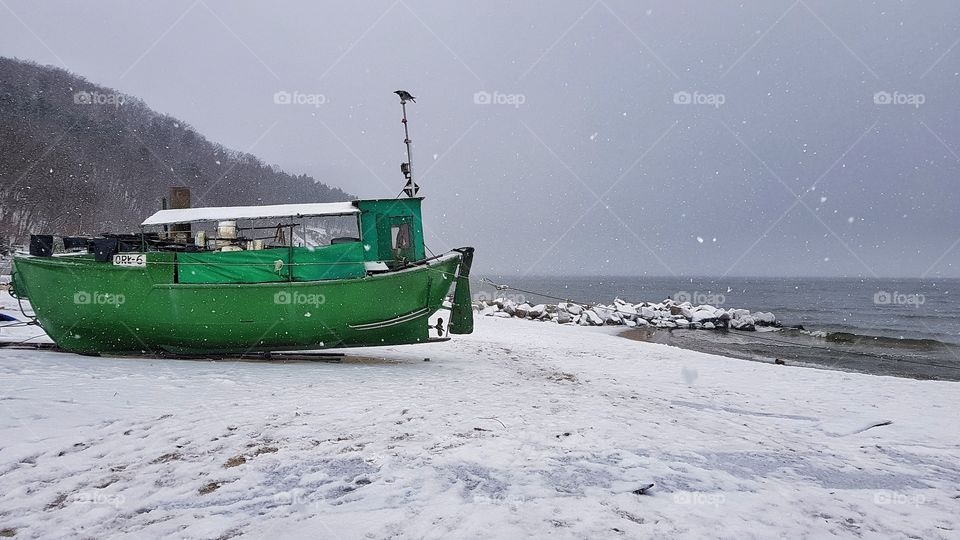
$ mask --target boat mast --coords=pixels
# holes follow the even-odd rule
[[[406,107],[407,100],[415,103],[415,97],[408,92],[403,90],[399,90],[394,92],[400,97],[403,114],[402,123],[403,123],[405,136],[404,142],[406,146],[407,162],[401,164],[401,171],[406,179],[406,183],[403,189],[403,193],[410,197],[416,196],[419,190],[419,186],[413,181],[412,164],[412,154],[411,145],[412,141],[409,135]]]

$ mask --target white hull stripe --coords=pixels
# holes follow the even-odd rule
[[[367,330],[383,328],[404,323],[428,313],[429,308],[426,307],[419,310],[391,319],[379,322],[356,325],[349,325],[350,328],[356,330]]]

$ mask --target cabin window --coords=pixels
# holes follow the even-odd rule
[[[392,245],[393,249],[402,250],[410,249],[412,246],[412,240],[411,227],[409,223],[402,223],[391,226],[391,231]]]

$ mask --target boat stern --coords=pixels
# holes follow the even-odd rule
[[[474,252],[474,247],[465,247],[454,250],[460,253],[461,257],[457,272],[456,282],[451,315],[450,328],[450,333],[460,335],[472,333],[474,328],[472,298],[469,281]]]

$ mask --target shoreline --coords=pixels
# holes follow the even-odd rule
[[[918,360],[892,348],[883,346],[861,347],[823,340],[816,344],[802,343],[810,340],[809,336],[789,335],[790,330],[753,333],[716,330],[707,332],[679,329],[665,329],[648,327],[626,329],[616,335],[635,341],[663,344],[687,350],[762,363],[894,377],[917,380],[960,381],[960,367],[947,364],[932,363]]]

